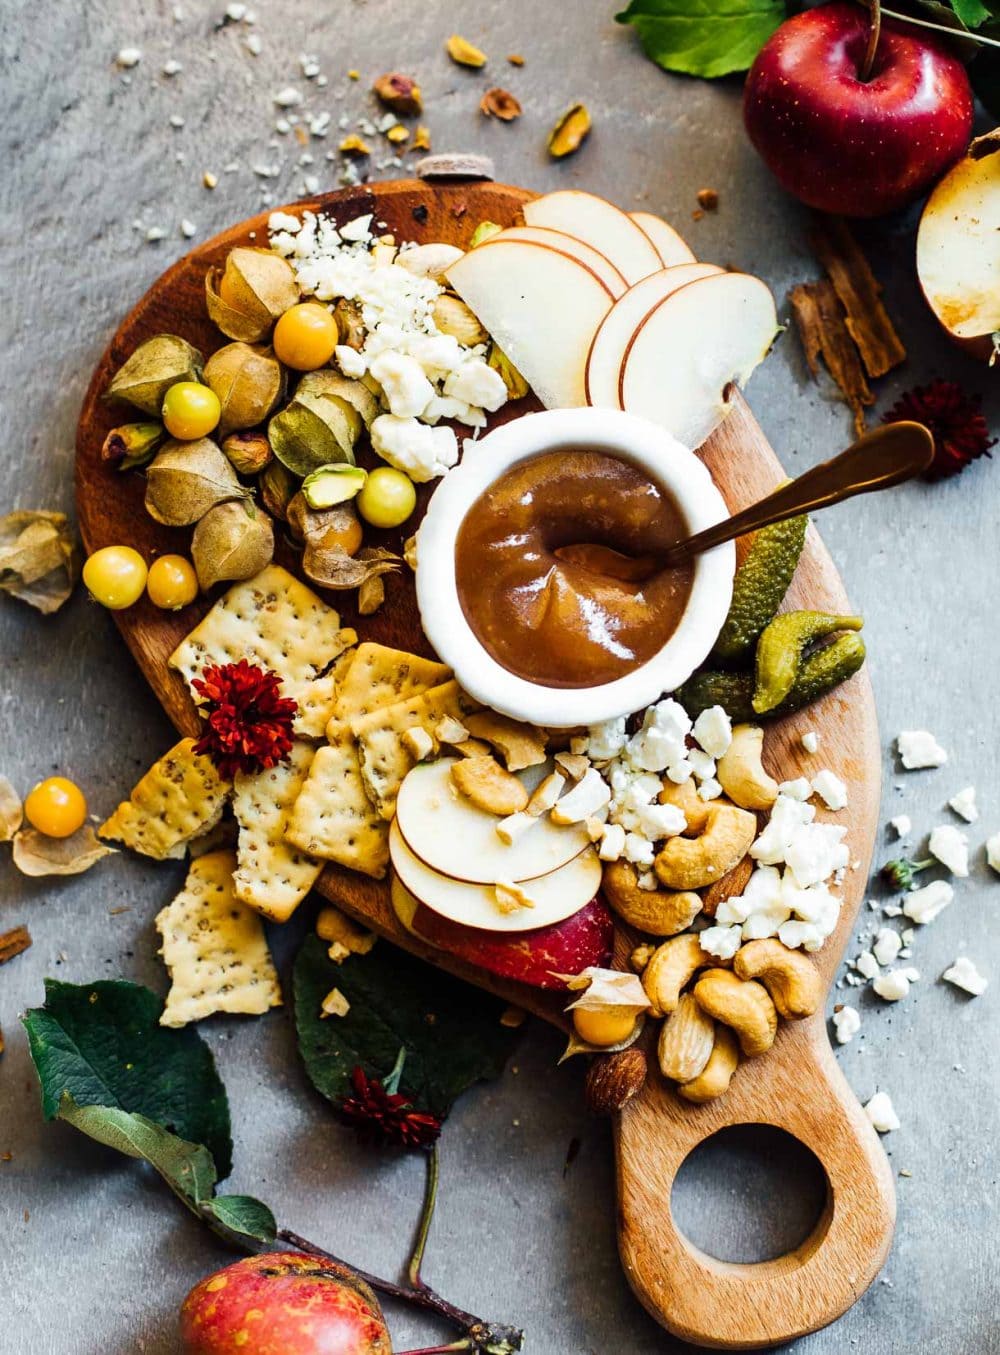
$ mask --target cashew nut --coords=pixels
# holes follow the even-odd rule
[[[704,973],[694,987],[693,995],[705,1013],[733,1029],[737,1035],[742,1053],[749,1058],[767,1052],[773,1043],[777,1029],[778,1015],[774,1004],[764,985],[754,980],[743,980],[729,970],[714,968]]]
[[[749,881],[756,863],[748,854],[736,866],[720,879],[712,883],[702,896],[703,912],[710,917],[714,917],[718,906],[723,900],[742,895]]]
[[[755,815],[733,805],[711,801],[708,806],[704,829],[696,838],[675,837],[668,840],[655,858],[654,867],[657,877],[666,887],[677,890],[693,890],[709,885],[735,867],[747,853],[757,833],[757,823]]]
[[[609,904],[626,922],[640,930],[656,936],[672,936],[684,931],[701,910],[701,899],[697,893],[660,890],[650,891],[639,888],[637,872],[630,863],[620,861],[605,864],[602,879],[603,891]]]
[[[693,933],[685,933],[665,941],[656,948],[642,972],[642,983],[651,1004],[654,1016],[667,1016],[676,1009],[681,992],[699,969],[716,965],[717,960],[701,947],[699,937]]]
[[[454,763],[451,769],[451,778],[458,790],[476,806],[488,812],[503,816],[507,816],[525,809],[529,798],[526,789],[516,777],[504,769],[491,756],[466,758]]]
[[[658,1059],[663,1075],[676,1082],[689,1082],[701,1074],[710,1059],[715,1040],[715,1024],[690,994],[682,994],[676,1009],[666,1020],[661,1028],[658,1043]]]
[[[691,1102],[703,1103],[716,1098],[727,1091],[739,1061],[739,1050],[735,1034],[726,1025],[717,1025],[715,1029],[715,1042],[709,1059],[702,1072],[695,1078],[677,1088],[678,1094]]]
[[[665,780],[659,798],[660,803],[673,805],[684,813],[687,823],[685,834],[696,835],[703,831],[706,823],[711,802],[702,800],[698,793],[693,777],[680,784]]]
[[[740,948],[734,960],[734,972],[740,979],[759,979],[767,989],[779,1014],[785,1019],[794,1020],[812,1015],[818,1009],[822,996],[822,987],[818,972],[812,962],[802,952],[789,949],[776,938],[752,940]]]
[[[729,798],[737,805],[748,810],[768,810],[774,803],[778,794],[778,784],[763,768],[761,759],[763,742],[763,729],[750,723],[734,726],[729,748],[717,762],[716,776]]]

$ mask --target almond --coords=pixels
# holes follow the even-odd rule
[[[617,1052],[595,1057],[590,1064],[585,1081],[585,1098],[588,1109],[596,1115],[609,1115],[621,1110],[643,1087],[647,1072],[646,1056],[643,1050],[635,1046]]]

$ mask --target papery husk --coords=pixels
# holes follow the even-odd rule
[[[239,474],[249,476],[258,475],[273,462],[273,454],[265,434],[258,432],[243,432],[230,433],[222,442],[221,449],[232,466]]]
[[[203,380],[218,396],[221,408],[218,432],[222,438],[234,431],[250,428],[262,423],[272,412],[281,398],[284,382],[283,369],[270,349],[254,347],[242,342],[235,342],[222,347],[209,358],[204,367]]]
[[[590,966],[577,975],[556,974],[571,992],[579,992],[580,996],[566,1007],[567,1013],[577,1008],[594,1011],[630,1012],[636,1017],[635,1025],[627,1038],[611,1046],[595,1046],[583,1040],[572,1026],[568,1043],[560,1062],[579,1053],[614,1052],[629,1047],[639,1037],[650,1005],[649,999],[638,976],[634,973]]]
[[[382,411],[377,394],[361,379],[348,378],[330,368],[306,374],[300,381],[297,393],[328,396],[344,402],[359,415],[363,425],[367,428]],[[362,429],[358,426],[358,436]]]
[[[334,393],[324,394],[322,381],[308,379],[324,377],[324,373],[311,373],[300,382],[292,401],[269,421],[268,438],[275,456],[294,474],[303,477],[325,464],[340,462],[354,463],[354,447],[361,430],[362,420],[357,410],[344,399]]]
[[[169,526],[182,526],[196,522],[215,506],[225,501],[248,497],[248,492],[240,483],[232,466],[215,442],[207,437],[193,441],[169,441],[148,467],[145,507],[154,520]]]
[[[0,517],[0,590],[29,604],[44,614],[50,614],[58,610],[70,596],[79,571],[79,555],[74,535],[64,514],[44,511],[19,510]]]
[[[11,841],[23,823],[23,806],[19,795],[7,777],[0,775],[0,842]]]
[[[218,503],[199,520],[192,537],[191,553],[201,589],[204,593],[219,581],[237,581],[253,577],[272,560],[274,549],[274,534],[270,517],[248,501]]]
[[[268,249],[236,247],[227,257],[224,269],[211,269],[205,274],[206,304],[210,317],[220,330],[230,338],[248,343],[257,342],[268,333],[276,319],[299,300],[299,290],[292,267],[285,259]],[[224,275],[232,303],[222,300],[218,288]]]
[[[391,72],[383,75],[376,79],[372,87],[373,91],[382,103],[393,112],[400,116],[416,116],[422,111],[423,105],[421,89],[413,78],[398,72]]]
[[[116,850],[99,841],[92,825],[86,824],[72,835],[62,838],[47,837],[31,827],[18,830],[13,839],[13,862],[22,874],[33,877],[57,875],[74,875],[84,872]]]
[[[486,359],[488,365],[499,373],[506,385],[509,399],[514,400],[521,399],[528,395],[530,388],[527,382],[518,370],[496,343],[491,342]]]
[[[125,471],[144,465],[152,458],[165,435],[164,426],[159,423],[148,422],[122,425],[110,431],[102,446],[100,456],[103,461],[117,464],[119,470]]]
[[[574,1026],[570,1029],[565,1050],[557,1062],[561,1063],[579,1054],[608,1054],[627,1049],[637,1041],[642,1033],[646,1019],[645,1013],[639,1013],[632,1031],[624,1040],[612,1045],[595,1046],[581,1039]]]
[[[294,495],[288,505],[286,519],[294,540],[301,544],[320,546],[339,538],[358,523],[358,516],[353,504],[347,501],[325,509],[314,509],[308,503],[302,491]]]
[[[383,605],[385,598],[385,589],[384,578],[377,574],[365,580],[359,588],[357,605],[359,615],[364,616],[372,615]]]
[[[312,543],[307,540],[303,554],[302,565],[304,573],[317,584],[332,590],[346,590],[363,587],[368,581],[398,570],[402,562],[400,557],[382,548],[365,548],[352,557],[340,545],[330,546]]]
[[[152,337],[139,345],[117,372],[104,394],[104,400],[123,400],[155,417],[160,416],[164,395],[171,385],[181,381],[200,381],[203,361],[201,352],[179,336],[171,334],[161,334]]]
[[[259,477],[258,486],[262,503],[272,516],[282,521],[287,521],[288,508],[299,488],[299,480],[279,461],[273,459]]]

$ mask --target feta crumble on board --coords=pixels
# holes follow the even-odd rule
[[[860,1029],[861,1023],[860,1015],[856,1008],[844,1005],[833,1012],[832,1019],[838,1044],[845,1045],[851,1041]]]
[[[890,824],[900,840],[905,837],[912,831],[912,821],[909,815],[901,814],[890,819]]]
[[[973,996],[980,996],[988,985],[988,980],[980,973],[975,964],[968,956],[958,956],[953,963],[942,975],[942,980],[947,982],[963,990]]]
[[[888,1093],[880,1091],[875,1093],[864,1107],[865,1112],[869,1120],[877,1132],[884,1134],[900,1128],[900,1122],[895,1111]]]
[[[934,828],[930,835],[928,845],[930,853],[954,875],[961,878],[967,877],[969,873],[968,854],[968,841],[966,835],[953,825],[944,825]]]
[[[812,789],[832,812],[844,809],[847,805],[848,799],[846,784],[835,773],[828,769],[823,769],[812,779]]]
[[[947,763],[948,755],[931,733],[925,730],[909,730],[900,732],[897,738],[897,748],[903,767],[908,770],[935,768]]]
[[[818,751],[820,736],[814,731],[807,731],[802,735],[801,742],[803,747],[807,753],[814,754]]]
[[[969,824],[978,821],[979,813],[976,801],[976,787],[968,786],[961,790],[949,800],[949,807]]]

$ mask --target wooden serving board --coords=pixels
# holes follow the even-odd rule
[[[782,1024],[771,1052],[741,1065],[726,1096],[699,1108],[680,1100],[652,1066],[646,1086],[617,1119],[618,1224],[621,1259],[634,1292],[653,1316],[677,1336],[704,1346],[743,1349],[779,1344],[819,1328],[841,1315],[875,1279],[890,1246],[895,1210],[892,1176],[876,1134],[833,1059],[822,1010],[806,1021]],[[790,1254],[758,1265],[720,1262],[698,1250],[676,1229],[671,1210],[671,1188],[682,1162],[699,1143],[725,1126],[758,1123],[779,1126],[808,1145],[828,1175],[827,1205],[813,1234]],[[175,264],[158,280],[122,323],[94,373],[80,416],[76,466],[78,515],[87,551],[118,542],[135,546],[149,560],[166,551],[188,552],[191,529],[169,529],[154,522],[143,509],[144,482],[138,474],[120,475],[99,460],[106,432],[129,417],[127,409],[100,401],[113,373],[140,341],[160,332],[178,332],[208,354],[223,342],[204,310],[204,274],[236,245],[266,242],[266,213],[215,237]],[[837,930],[813,959],[828,987],[832,983],[863,895],[877,826],[881,758],[871,686],[864,671],[819,704],[768,727],[765,760],[778,780],[829,766],[848,783],[851,806],[837,820],[847,823],[852,860]],[[342,223],[369,210],[399,240],[446,241],[465,246],[479,221],[513,224],[530,193],[506,185],[399,181],[327,195],[285,210],[320,209]],[[391,908],[388,886],[330,865],[319,880],[319,891],[394,943],[563,1027],[563,997],[493,977],[423,944],[402,929]],[[114,615],[121,633],[173,723],[184,733],[196,733],[199,722],[181,678],[167,667],[168,655],[211,605],[203,599],[177,615],[157,610],[146,601]],[[733,511],[770,491],[785,473],[745,404],[739,398],[731,415],[700,452]],[[362,637],[430,654],[419,625],[409,572],[388,579],[387,602],[373,618],[356,618],[353,593],[330,598]],[[812,527],[788,600],[791,605],[844,613],[851,610],[835,567]],[[400,533],[369,533],[369,540],[398,550],[413,521]],[[809,759],[799,742],[808,728],[820,735],[820,753]],[[528,399],[505,408],[493,424],[538,407]],[[615,943],[623,962],[634,941],[622,928]],[[282,542],[276,558],[295,569],[295,554]],[[420,512],[434,486],[420,490]]]

